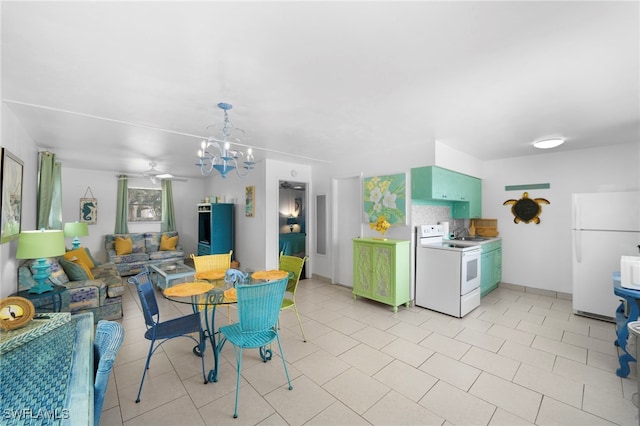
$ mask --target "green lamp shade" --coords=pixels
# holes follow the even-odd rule
[[[87,236],[89,235],[88,228],[88,224],[83,222],[73,222],[69,223],[65,223],[64,228],[64,237],[74,237]]]
[[[35,259],[59,256],[65,253],[64,233],[60,230],[35,230],[33,231],[24,231],[19,234],[18,245],[16,256],[19,259]]]
[[[74,222],[70,223],[65,223],[64,230],[64,237],[74,237],[73,242],[73,249],[79,248],[80,244],[79,236],[85,236],[89,235],[88,230],[88,224],[83,222]]]
[[[49,267],[45,258],[59,256],[65,254],[64,233],[62,230],[40,230],[36,231],[24,231],[19,234],[17,251],[16,256],[19,259],[39,259],[32,266],[35,270],[33,277],[36,282],[29,290],[29,292],[39,294],[53,290],[53,287],[46,281],[50,274]]]

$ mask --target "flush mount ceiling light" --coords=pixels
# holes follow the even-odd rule
[[[223,178],[226,178],[226,174],[230,171],[235,169],[236,173],[241,177],[246,176],[253,167],[255,163],[251,148],[248,148],[246,154],[239,150],[231,149],[231,144],[229,139],[234,131],[241,131],[240,129],[234,128],[229,119],[228,111],[233,108],[231,104],[223,103],[218,103],[218,107],[224,111],[224,120],[220,139],[211,137],[201,142],[201,148],[198,152],[198,157],[199,161],[196,164],[200,169],[203,175],[209,176],[215,168]],[[239,157],[244,157],[244,172],[240,172],[238,161]],[[236,138],[234,138],[236,142],[240,141]]]
[[[550,138],[548,139],[540,140],[533,143],[533,146],[540,149],[548,149],[557,147],[561,145],[565,142],[565,138]]]

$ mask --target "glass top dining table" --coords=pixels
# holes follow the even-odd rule
[[[175,302],[191,305],[194,312],[204,311],[205,325],[201,339],[201,346],[195,346],[192,351],[198,356],[203,356],[206,348],[206,341],[209,340],[214,356],[214,364],[213,369],[209,371],[208,381],[218,382],[219,355],[225,342],[218,344],[216,337],[219,333],[215,325],[216,308],[221,305],[229,305],[237,303],[235,285],[244,285],[291,277],[292,273],[284,271],[258,271],[254,273],[231,269],[214,274],[221,279],[206,281],[200,281],[180,283],[166,289],[162,292],[165,299]],[[264,360],[268,360],[267,352],[261,348],[260,353]]]

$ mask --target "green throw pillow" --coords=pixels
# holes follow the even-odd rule
[[[73,262],[67,260],[62,257],[57,259],[64,270],[70,281],[79,281],[88,280],[89,278],[86,272],[82,266]]]

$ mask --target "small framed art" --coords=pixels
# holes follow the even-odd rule
[[[255,211],[255,186],[247,186],[245,189],[245,197],[246,201],[245,208],[245,217],[254,217]]]
[[[22,191],[23,185],[23,163],[20,159],[9,152],[6,148],[2,148],[2,153],[0,167],[1,191],[1,214],[0,243],[4,243],[17,238],[21,230]]]

